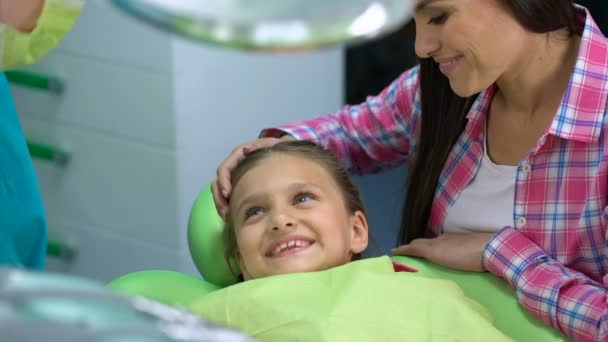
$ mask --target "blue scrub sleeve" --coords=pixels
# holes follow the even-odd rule
[[[24,135],[19,122],[8,84],[4,75],[0,73],[0,266],[17,267],[23,267],[33,269],[43,269],[46,252],[47,238],[46,221],[39,188],[31,158],[28,151]]]

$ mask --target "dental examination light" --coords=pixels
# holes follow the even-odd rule
[[[402,26],[410,18],[415,0],[110,0],[118,7],[128,13],[151,24],[182,36],[195,40],[240,49],[283,51],[311,49],[342,43],[364,41],[392,31]]]

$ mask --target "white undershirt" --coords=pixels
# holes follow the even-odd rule
[[[487,153],[487,143],[485,143],[484,153],[479,170],[474,178],[457,199],[453,206],[448,207],[447,214],[443,227],[443,232],[456,233],[496,232],[506,226],[513,226],[514,196],[517,166],[503,165],[496,165],[489,157]]]

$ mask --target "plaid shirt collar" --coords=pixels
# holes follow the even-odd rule
[[[589,14],[587,9],[577,6],[580,20],[584,22],[584,27],[575,68],[556,114],[549,128],[546,133],[568,140],[574,140],[589,143],[599,139],[607,106],[608,76],[605,69],[608,58],[608,43],[595,22]],[[494,85],[479,94],[467,116],[469,123],[467,128],[470,133],[471,137],[478,137],[481,129],[485,126],[485,115],[488,110],[498,86]]]

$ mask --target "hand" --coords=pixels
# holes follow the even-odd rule
[[[436,264],[449,268],[466,271],[483,272],[482,261],[482,253],[488,243],[494,234],[492,233],[481,233],[463,234],[447,233],[431,239],[416,239],[409,244],[398,247],[392,250],[393,255],[412,256],[424,258]]]
[[[27,32],[33,31],[37,24],[39,18],[42,12],[45,0],[0,0],[0,21],[20,31]]]
[[[230,176],[232,171],[241,160],[244,159],[247,154],[258,149],[275,145],[283,141],[294,140],[296,139],[289,135],[285,135],[280,138],[262,138],[237,146],[231,153],[222,163],[217,170],[217,178],[212,184],[212,191],[216,209],[222,218],[226,220],[228,212],[228,199],[232,190]]]

